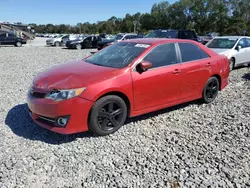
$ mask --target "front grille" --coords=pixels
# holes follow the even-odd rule
[[[47,93],[33,92],[30,94],[35,98],[45,98],[46,94]]]

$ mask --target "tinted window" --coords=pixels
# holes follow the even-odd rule
[[[238,46],[242,46],[240,47],[245,48],[247,46],[245,38],[241,38],[243,39],[240,39],[237,45]]]
[[[14,38],[14,34],[10,33],[8,33],[8,37],[10,38]]]
[[[151,45],[147,44],[141,44],[126,42],[119,42],[103,49],[104,50],[99,51],[93,55],[85,59],[86,62],[97,65],[101,66],[117,68],[123,68],[127,66],[129,64],[143,52]]]
[[[170,65],[175,64],[177,63],[177,59],[175,47],[174,43],[168,43],[170,44],[166,44],[160,45],[156,47],[151,51],[149,53],[144,59],[146,61],[147,61],[151,62],[153,66],[152,68],[153,68]]]
[[[177,38],[177,34],[178,32],[174,30],[170,31],[172,30],[155,30],[151,32],[146,35],[145,38]]]
[[[179,43],[180,50],[182,59],[182,62],[185,62],[197,60],[207,58],[209,57],[207,53],[206,53],[199,47],[194,44],[188,43]]]
[[[68,35],[63,37],[62,38],[62,39],[66,39],[70,37]]]
[[[181,33],[181,38],[184,39],[192,39],[196,38],[196,36],[194,32],[192,31],[180,31]]]
[[[246,38],[246,47],[250,47],[250,38]]]
[[[135,35],[131,35],[130,38],[131,39],[139,38],[139,36]]]
[[[1,35],[0,33],[0,38],[5,38],[6,37],[6,33],[2,33]]]
[[[236,43],[239,40],[236,38],[216,38],[212,39],[212,41],[208,43],[207,47],[212,48],[218,48],[229,49],[233,48]]]

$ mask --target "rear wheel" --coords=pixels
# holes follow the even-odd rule
[[[21,47],[22,45],[22,43],[18,41],[19,42],[16,42],[15,46],[17,47]]]
[[[217,78],[216,77],[212,77],[210,78],[209,78],[203,90],[202,96],[203,102],[208,103],[210,103],[214,101],[218,94],[219,88],[219,82]]]
[[[231,58],[229,64],[230,62],[229,67],[230,65],[230,71],[232,71],[234,69],[235,65],[235,59],[233,58]]]
[[[111,134],[117,131],[125,122],[127,118],[127,106],[123,99],[115,95],[109,95],[102,98],[95,102],[91,111],[89,119],[89,129],[95,134],[101,136],[103,136]]]

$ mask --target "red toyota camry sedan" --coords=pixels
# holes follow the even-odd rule
[[[31,117],[38,125],[55,132],[62,134],[70,134],[89,130],[98,135],[104,136],[115,132],[124,124],[127,118],[140,115],[186,102],[198,99],[202,99],[206,103],[210,103],[215,100],[219,91],[226,87],[228,83],[229,69],[229,62],[227,57],[218,54],[201,44],[191,40],[169,39],[134,39],[117,43],[107,47],[100,51],[80,61],[58,65],[47,70],[39,74],[34,78],[33,83],[28,93],[27,101]]]

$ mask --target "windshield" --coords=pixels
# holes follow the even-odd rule
[[[123,36],[124,35],[119,34],[117,36],[116,34],[115,40],[121,40]]]
[[[229,49],[233,48],[236,43],[238,39],[222,38],[214,38],[207,46],[207,47],[212,48],[218,48]]]
[[[144,38],[176,38],[177,36],[177,31],[160,30],[159,30],[154,30],[156,31],[153,31],[147,34]]]
[[[121,42],[117,43],[107,47],[91,56],[83,60],[86,62],[97,65],[102,66],[116,68],[123,68],[127,66],[144,51],[151,45],[147,44],[140,44],[128,42]]]
[[[59,35],[55,36],[55,38],[61,38],[62,36],[63,35]]]

